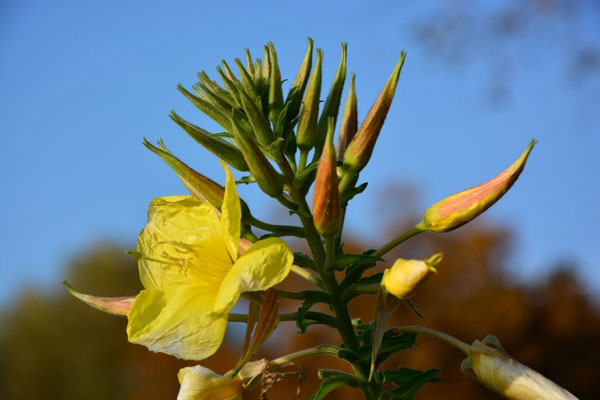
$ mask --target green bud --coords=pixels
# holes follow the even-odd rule
[[[317,129],[317,123],[322,75],[322,50],[317,48],[316,65],[311,75],[310,81],[301,106],[297,135],[297,146],[303,151],[308,151],[314,146]]]
[[[250,75],[254,76],[255,72],[254,65],[252,61],[252,57],[249,49],[247,48],[245,49],[246,61],[246,66],[247,70]]]
[[[352,74],[350,87],[344,110],[338,138],[337,155],[338,160],[342,160],[346,149],[348,145],[356,133],[358,126],[357,103],[357,98],[355,90],[355,74]]]
[[[272,197],[277,197],[282,194],[283,184],[281,177],[273,167],[268,160],[248,134],[244,131],[232,116],[231,121],[235,142],[241,151],[250,171],[256,180],[262,191]]]
[[[323,153],[320,161],[315,180],[313,200],[313,218],[317,231],[324,236],[331,236],[337,234],[341,225],[342,214],[338,189],[338,179],[336,170],[337,166],[335,151],[333,143],[334,123],[332,117],[329,120],[329,128],[327,134]]]
[[[329,118],[333,118],[334,128],[336,123],[342,95],[346,75],[347,43],[342,43],[342,53],[339,65],[331,87],[321,113],[318,124],[317,129],[315,145],[315,151],[313,159],[315,160],[319,159],[325,140],[328,129],[328,124]]]
[[[269,42],[268,44],[269,48],[271,64],[270,73],[269,96],[269,119],[275,124],[283,107],[283,97],[281,80],[282,81],[278,63],[277,56],[273,43]]]
[[[291,86],[286,100],[286,104],[291,104],[288,113],[291,118],[295,118],[299,113],[302,97],[306,88],[311,70],[312,64],[313,40],[308,37],[308,46],[304,57],[298,72]]]
[[[357,173],[366,166],[372,154],[373,149],[390,107],[404,61],[406,53],[403,51],[398,62],[395,67],[385,86],[378,97],[360,126],[356,134],[348,146],[344,154],[344,170]]]
[[[269,79],[271,75],[271,59],[268,45],[263,47],[264,53],[264,60],[262,70],[262,75],[265,79]]]
[[[252,98],[255,98],[257,95],[252,79],[249,74],[244,67],[240,59],[236,57],[235,61],[240,75],[242,87],[246,94]]]
[[[260,144],[267,145],[273,141],[273,133],[268,121],[263,114],[255,102],[244,92],[240,92],[240,96],[244,110],[247,116],[255,136]]]
[[[166,164],[170,166],[180,179],[184,185],[194,197],[202,201],[209,203],[220,210],[222,205],[224,194],[224,187],[215,182],[203,175],[195,171],[172,154],[164,145],[161,140],[159,143],[160,148],[156,147],[144,138],[143,144],[150,150],[161,158]]]
[[[233,81],[232,81],[228,78],[226,74],[220,66],[217,66],[217,71],[225,87],[229,93],[230,95],[237,105],[237,106],[241,107],[241,102],[239,99],[238,93],[238,89]]]
[[[184,120],[173,111],[171,111],[170,116],[182,129],[196,141],[212,153],[236,169],[243,171],[248,171],[249,168],[241,151],[230,143]]]
[[[236,82],[237,80],[237,79],[233,73],[225,60],[221,60],[223,61],[221,62],[225,71],[227,78],[232,82]]]
[[[179,84],[176,88],[201,111],[208,116],[226,130],[229,131],[230,127],[229,119],[224,115],[214,106],[209,102],[197,96],[186,90],[183,86]]]

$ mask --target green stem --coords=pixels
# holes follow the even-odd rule
[[[322,287],[323,286],[323,282],[317,277],[307,270],[303,268],[296,265],[292,265],[291,270],[291,271],[318,287]]]
[[[471,346],[464,342],[454,337],[443,332],[438,331],[434,329],[414,325],[416,326],[402,326],[391,328],[390,331],[397,333],[401,333],[405,332],[423,334],[431,336],[436,338],[452,346],[466,354],[467,356],[470,355]]]
[[[302,227],[282,225],[276,225],[272,224],[259,220],[253,216],[249,216],[251,217],[246,218],[246,222],[251,225],[257,228],[268,231],[276,233],[281,236],[293,236],[303,238],[304,236],[304,230]]]
[[[307,162],[308,155],[308,151],[304,150],[300,150],[300,155],[298,167],[297,174],[299,174],[305,169]]]
[[[377,251],[372,256],[380,257],[382,256],[400,244],[412,237],[425,231],[426,230],[421,222],[414,227],[404,233],[398,237],[392,240],[383,246]]]
[[[340,194],[343,194],[345,190],[349,187],[354,179],[357,178],[357,175],[345,171],[339,184],[338,189]]]

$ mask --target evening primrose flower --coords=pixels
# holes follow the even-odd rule
[[[243,292],[263,291],[281,282],[290,271],[293,261],[293,254],[285,242],[278,238],[263,239],[249,246],[246,240],[240,239],[241,219],[241,206],[231,171],[223,164],[226,174],[226,186],[220,215],[214,207],[191,196],[173,196],[154,199],[150,204],[147,224],[138,237],[137,253],[140,278],[144,288],[134,299],[128,298],[107,299],[88,296],[71,291],[78,298],[97,308],[120,315],[126,314],[128,319],[127,331],[129,342],[145,345],[152,351],[167,353],[187,360],[202,360],[213,354],[221,344],[226,328],[229,313]]]
[[[442,254],[439,253],[426,260],[413,260],[397,259],[391,268],[385,270],[382,280],[382,285],[388,293],[390,293],[402,300],[407,300],[414,296],[419,287],[426,281],[431,272],[437,272],[436,267],[442,259]]]
[[[178,374],[178,378],[181,385],[177,400],[241,400],[243,391],[247,386],[252,384],[255,379],[261,375],[268,365],[265,359],[248,363],[232,378],[228,372],[223,376],[218,375],[211,370],[202,366],[198,365],[181,369]]]

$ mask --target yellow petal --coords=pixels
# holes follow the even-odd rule
[[[194,366],[181,369],[178,374],[178,378],[181,385],[177,400],[226,400],[241,399],[241,393],[243,389],[242,381],[237,377],[233,378],[224,377],[220,376],[209,369],[199,365]]]
[[[221,344],[225,332],[227,321],[227,314],[217,315],[211,313],[216,296],[216,292],[192,285],[186,285],[170,293],[154,290],[144,290],[137,296],[128,315],[127,333],[130,342],[144,345],[153,351],[166,353],[181,358],[191,360],[202,360],[213,354]]]
[[[233,261],[237,259],[239,240],[240,240],[241,218],[241,211],[240,200],[236,190],[235,181],[231,172],[224,162],[220,162],[226,174],[226,182],[225,193],[222,207],[221,222],[221,227],[223,234],[223,241],[224,239],[229,254]]]
[[[279,238],[269,238],[257,242],[238,259],[222,282],[214,307],[215,313],[228,312],[235,304],[241,293],[265,290],[278,284],[289,274],[293,261],[293,255],[287,244]]]
[[[196,273],[202,275],[200,281],[217,286],[229,269],[231,262],[221,238],[222,237],[220,223],[216,210],[207,203],[203,203],[191,196],[172,196],[154,199],[150,204],[147,224],[139,235],[137,249],[142,255],[139,265],[140,278],[145,288],[164,291],[171,291],[190,281],[190,277]]]

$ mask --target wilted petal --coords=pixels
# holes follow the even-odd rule
[[[243,387],[241,379],[236,377],[232,379],[218,375],[209,369],[199,365],[194,366],[181,369],[178,374],[178,378],[181,385],[177,400],[223,400],[242,399],[241,394]]]
[[[136,297],[137,296],[115,297],[98,297],[77,292],[66,282],[62,282],[72,295],[89,305],[102,311],[117,315],[126,316],[130,309]]]

